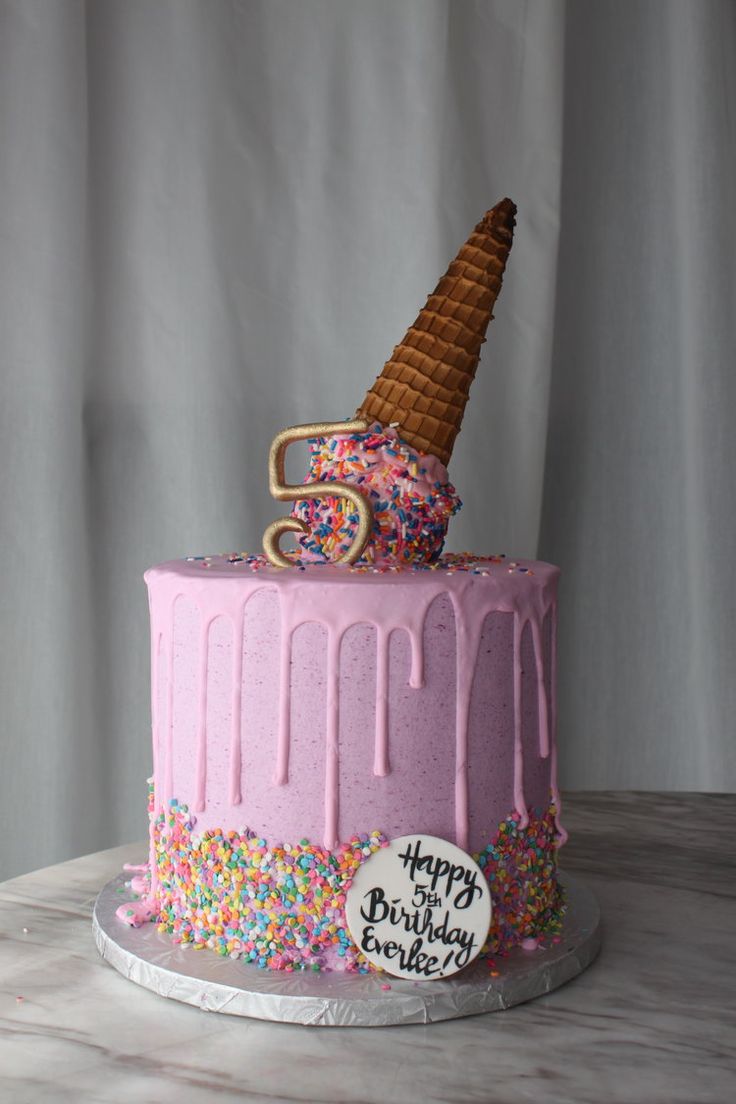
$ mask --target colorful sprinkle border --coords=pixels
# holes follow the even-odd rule
[[[346,894],[360,865],[389,841],[378,831],[354,836],[332,852],[311,844],[307,839],[273,846],[251,831],[194,831],[187,806],[174,799],[166,816],[161,811],[153,823],[159,894],[158,930],[170,934],[175,942],[244,960],[263,968],[289,971],[337,968],[362,974],[373,970],[354,944],[347,929],[344,910]],[[521,828],[518,814],[511,814],[501,823],[495,838],[475,857],[488,879],[493,901],[493,920],[484,954],[504,955],[515,945],[558,935],[564,911],[564,896],[556,877],[558,833],[552,804],[546,812],[532,811],[527,827]]]

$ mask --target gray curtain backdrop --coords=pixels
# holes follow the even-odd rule
[[[380,0],[4,0],[0,5],[0,518],[2,545],[0,873],[4,876],[145,835],[145,779],[150,770],[147,602],[140,575],[151,562],[188,554],[259,548],[263,527],[281,511],[268,497],[265,464],[270,437],[284,424],[349,416],[483,210],[508,193],[519,205],[517,240],[450,470],[466,506],[451,530],[449,548],[539,556],[562,565],[560,684],[561,773],[566,788],[733,790],[735,693],[734,342],[736,323],[736,7],[728,1]]]

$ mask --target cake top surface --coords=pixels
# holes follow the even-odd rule
[[[239,552],[205,556],[191,556],[159,564],[146,572],[146,581],[166,577],[184,584],[188,581],[217,580],[224,581],[248,580],[258,585],[279,587],[346,584],[373,587],[430,586],[434,589],[454,589],[459,586],[465,588],[475,583],[489,585],[508,592],[519,593],[546,590],[557,582],[560,572],[556,566],[540,561],[510,558],[504,554],[479,556],[468,553],[444,553],[433,565],[421,562],[407,565],[388,565],[313,563],[302,563],[295,557],[294,570],[284,571],[271,565],[264,555]]]

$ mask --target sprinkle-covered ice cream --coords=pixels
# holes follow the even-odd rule
[[[393,427],[383,428],[376,422],[367,432],[316,439],[310,442],[311,455],[308,483],[339,480],[354,484],[369,497],[374,519],[372,535],[359,562],[381,564],[433,563],[440,557],[450,518],[461,508],[461,503],[442,463],[434,456],[423,454],[403,442]],[[307,563],[332,561],[350,546],[357,519],[349,501],[327,495],[322,498],[298,501],[292,513],[307,524],[310,534],[299,539],[302,560]]]

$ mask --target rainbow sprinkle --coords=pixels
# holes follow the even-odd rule
[[[446,471],[435,458],[423,455],[401,441],[391,427],[384,429],[377,424],[370,431],[310,440],[309,483],[339,480],[354,484],[368,495],[374,514],[373,533],[360,562],[406,565],[417,561],[431,563],[440,556],[450,519],[462,506],[454,487],[446,479]],[[306,523],[310,533],[298,539],[305,562],[333,561],[349,549],[358,517],[348,500],[327,496],[317,499],[299,500],[291,513]]]
[[[389,841],[378,831],[355,836],[332,852],[310,844],[307,839],[273,846],[255,833],[215,830],[196,833],[187,807],[173,798],[166,816],[161,810],[153,824],[158,880],[158,910],[152,918],[177,943],[210,950],[266,968],[289,971],[335,969],[364,974],[373,970],[350,938],[345,919],[346,894],[360,865]],[[474,856],[488,879],[493,901],[493,920],[484,954],[505,954],[521,941],[558,935],[565,906],[562,890],[556,879],[557,831],[553,804],[546,812],[532,811],[527,828],[519,829],[519,814],[511,814],[501,824],[494,840]],[[137,920],[131,911],[128,923]]]
[[[503,821],[493,842],[473,857],[483,870],[489,883],[493,905],[492,923],[485,952],[505,954],[510,947],[529,939],[536,939],[543,935],[555,936],[560,930],[565,909],[563,888],[558,884],[556,855],[559,839],[556,818],[557,811],[553,803],[544,814],[537,809],[530,816],[528,825],[523,829],[518,828],[521,819],[518,813],[513,813]]]
[[[210,950],[276,970],[323,969],[342,959],[345,971],[367,972],[369,966],[348,935],[344,913],[345,895],[360,864],[388,842],[378,831],[354,837],[333,852],[312,846],[307,840],[272,846],[254,833],[216,830],[193,834],[187,808],[173,799],[167,817],[161,813],[153,826],[161,904],[158,930],[170,933],[176,942]]]
[[[341,570],[350,572],[379,574],[417,572],[438,572],[448,574],[466,573],[488,576],[494,566],[507,563],[505,554],[480,557],[468,552],[453,553],[445,552],[432,563],[418,561],[400,565],[385,562],[377,564],[361,561],[353,565],[341,565]],[[202,567],[234,568],[241,570],[247,567],[252,573],[272,567],[264,554],[242,553],[221,553],[219,564],[214,557],[186,557],[186,562],[197,563]],[[292,559],[294,567],[302,571],[311,571],[334,566],[325,560],[311,562],[300,556],[287,550],[285,554]],[[532,578],[534,570],[514,563],[507,570]]]

